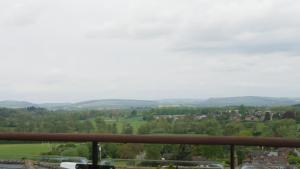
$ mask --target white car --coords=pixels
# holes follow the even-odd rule
[[[68,169],[76,169],[76,164],[78,163],[72,162],[61,162],[60,165],[60,167]]]

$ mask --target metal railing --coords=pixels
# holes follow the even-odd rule
[[[230,146],[230,168],[234,169],[235,160],[234,155],[234,150],[236,145],[241,146],[255,146],[278,147],[285,147],[296,148],[300,147],[300,139],[281,138],[261,137],[245,137],[223,136],[197,136],[173,135],[169,136],[157,135],[123,135],[101,134],[80,134],[58,133],[0,133],[0,140],[15,141],[38,141],[73,142],[92,142],[92,168],[97,168],[99,153],[98,142],[107,143],[138,143],[161,144],[183,144],[206,145],[226,145]]]

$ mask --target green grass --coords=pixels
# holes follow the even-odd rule
[[[117,128],[119,133],[121,133],[122,132],[123,124],[128,123],[132,125],[133,129],[133,133],[136,134],[137,134],[138,130],[140,126],[146,123],[146,122],[141,119],[134,118],[131,118],[127,119],[118,119],[120,120],[116,122],[117,124]]]
[[[32,158],[37,157],[43,153],[47,152],[51,150],[51,144],[47,143],[37,143],[35,144],[0,144],[0,159],[13,159]]]

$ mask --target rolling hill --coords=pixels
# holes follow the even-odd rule
[[[235,106],[243,105],[248,106],[280,106],[295,105],[300,104],[299,99],[287,98],[264,97],[250,96],[245,96],[243,97],[228,97],[220,98],[198,99],[173,99],[151,100],[145,100],[123,99],[111,99],[93,100],[74,103],[48,103],[38,104],[29,102],[21,101],[0,101],[0,107],[11,108],[20,108],[31,107],[31,106],[44,108],[52,110],[62,109],[67,110],[90,109],[118,109],[129,108],[148,107],[153,108],[162,106],[163,107],[185,106],[198,107],[212,107]]]
[[[243,105],[241,104],[248,106],[282,106],[291,105],[299,103],[298,101],[290,98],[283,98],[267,97],[249,96],[245,96],[243,97],[235,97],[215,98],[211,98],[201,103],[200,102],[200,106],[209,106],[207,107],[215,106],[219,106],[217,107],[224,106],[234,106]]]
[[[16,101],[10,100],[6,100],[4,101],[0,101],[0,107],[11,108],[19,108],[30,107],[34,106],[37,107],[38,105],[36,104],[24,101]]]
[[[122,99],[105,99],[103,100],[95,100],[80,102],[70,105],[71,108],[84,109],[115,109],[126,108],[145,107],[154,107],[158,106],[158,103],[156,101],[140,100]]]

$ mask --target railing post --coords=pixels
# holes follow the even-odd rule
[[[98,168],[97,165],[98,165],[99,153],[98,143],[94,141],[92,143],[92,169],[96,169]]]
[[[234,153],[235,155],[234,151],[235,153],[235,146],[234,145],[230,145],[230,169],[234,169],[235,167],[235,158]]]

